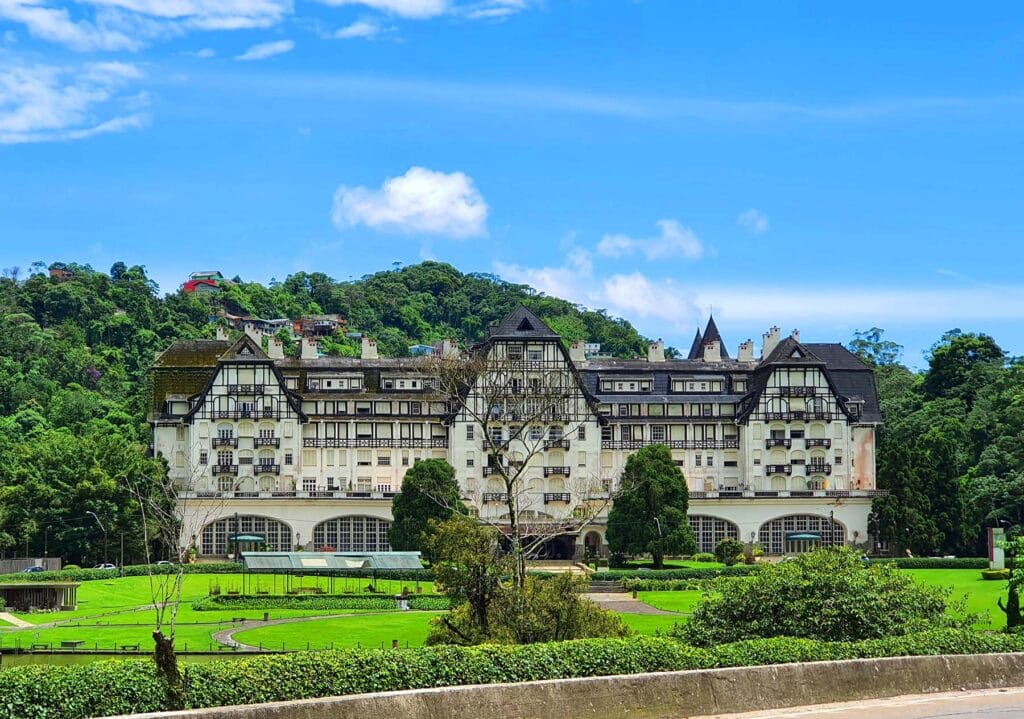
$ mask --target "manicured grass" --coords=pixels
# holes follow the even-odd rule
[[[442,613],[436,612],[403,612],[381,615],[373,615],[277,625],[240,632],[235,635],[236,640],[245,644],[258,645],[262,642],[264,647],[280,649],[283,643],[286,650],[303,650],[307,648],[322,649],[332,645],[336,648],[351,647],[390,647],[392,640],[397,639],[401,646],[422,646],[428,633],[430,620]]]
[[[698,590],[689,590],[685,591],[650,591],[638,592],[638,599],[659,609],[686,614],[690,614],[701,599],[702,592]]]
[[[619,616],[635,633],[644,635],[667,634],[672,628],[674,624],[684,621],[684,617],[677,617],[665,615],[652,615],[630,614],[623,613]]]
[[[959,570],[955,569],[919,569],[915,570],[901,570],[912,575],[916,581],[933,586],[952,587],[951,601],[966,598],[967,611],[973,613],[988,613],[988,621],[983,621],[974,625],[975,629],[1002,629],[1006,627],[1005,615],[998,607],[996,603],[999,597],[1003,597],[1005,603],[1007,581],[991,581],[981,579],[980,570],[974,569]]]

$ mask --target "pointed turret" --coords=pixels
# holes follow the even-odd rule
[[[722,338],[712,315],[711,315],[703,335],[702,343],[706,346],[710,342],[716,341],[720,342],[721,354],[721,359],[730,359],[725,343]]]
[[[703,345],[701,332],[698,328],[690,350],[687,359],[692,360],[702,359],[703,355]]]

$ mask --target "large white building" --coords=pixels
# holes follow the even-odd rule
[[[500,525],[508,516],[504,466],[514,465],[522,490],[519,507],[531,521],[566,528],[544,548],[549,556],[578,556],[587,551],[605,551],[603,511],[593,523],[573,529],[573,521],[614,492],[628,455],[649,443],[667,444],[690,485],[690,519],[702,551],[709,551],[724,535],[761,543],[767,554],[795,553],[815,544],[868,543],[867,522],[875,485],[875,429],[881,420],[872,370],[839,344],[801,343],[798,334],[783,338],[776,327],[765,334],[759,357],[750,340],[740,345],[735,360],[729,356],[713,320],[697,336],[687,359],[666,359],[662,341],[651,343],[646,360],[587,359],[582,341],[566,349],[557,335],[529,310],[519,308],[490,330],[486,341],[463,354],[450,342],[437,349],[448,363],[477,362],[480,378],[463,397],[445,393],[437,359],[379,357],[372,339],[363,338],[362,358],[319,357],[315,338],[303,338],[299,358],[285,358],[280,341],[251,330],[234,340],[177,341],[154,361],[152,417],[156,452],[165,457],[177,486],[184,523],[182,547],[195,545],[201,555],[224,555],[236,535],[257,537],[276,550],[329,546],[341,551],[386,550],[391,504],[407,468],[422,458],[446,458],[455,468],[465,502],[482,518]]]

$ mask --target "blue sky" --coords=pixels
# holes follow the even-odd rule
[[[86,0],[0,0],[0,265],[63,259],[105,268],[117,260],[145,265],[164,290],[172,292],[191,270],[212,268],[262,282],[300,269],[323,271],[341,280],[425,258],[448,261],[465,271],[487,272],[626,317],[648,335],[684,347],[712,307],[731,349],[775,324],[815,341],[847,340],[855,329],[879,326],[906,347],[905,360],[919,366],[922,352],[949,327],[991,332],[1010,353],[1024,354],[1024,284],[1019,277],[1024,231],[1024,9],[1017,3],[861,3],[845,8],[813,2],[686,3],[669,0]]]

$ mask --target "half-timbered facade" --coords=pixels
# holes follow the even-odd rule
[[[648,444],[667,444],[689,483],[691,523],[704,552],[725,536],[760,542],[769,554],[796,552],[818,544],[868,543],[867,518],[875,493],[874,432],[880,418],[872,371],[839,344],[801,343],[797,333],[782,339],[776,327],[766,334],[759,358],[748,340],[731,359],[713,319],[697,336],[686,359],[667,359],[660,341],[651,344],[647,357],[633,360],[586,359],[582,341],[568,348],[536,315],[521,307],[492,328],[486,341],[463,354],[449,342],[438,351],[451,362],[478,362],[475,378],[464,396],[446,383],[442,363],[422,358],[381,358],[371,339],[364,339],[361,358],[319,357],[315,338],[303,338],[300,357],[285,358],[279,341],[250,330],[236,339],[177,342],[154,361],[153,440],[178,485],[184,524],[182,546],[194,544],[202,555],[224,555],[240,537],[258,537],[273,549],[333,547],[338,550],[386,550],[391,501],[407,468],[423,457],[445,458],[455,467],[464,500],[481,519],[500,525],[509,519],[509,486],[521,493],[518,509],[531,521],[556,523],[578,516],[612,494],[629,454]],[[604,550],[603,511],[594,522],[551,543],[549,552],[563,556]]]

